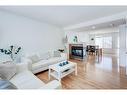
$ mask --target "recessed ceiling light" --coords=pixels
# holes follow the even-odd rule
[[[92,25],[92,29],[95,29],[97,27],[93,26]]]

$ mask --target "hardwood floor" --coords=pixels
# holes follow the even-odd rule
[[[84,61],[73,60],[71,59],[70,61],[76,62],[78,66],[78,75],[76,76],[73,74],[71,74],[63,78],[62,79],[61,84],[62,82],[62,88],[65,89],[127,89],[127,76],[125,74],[125,68],[119,66],[118,59],[116,56],[104,55],[101,57],[99,63],[94,56],[90,56]],[[37,73],[37,77],[44,81],[46,83],[48,83],[48,71],[45,71],[38,74]],[[53,81],[53,78],[52,79]]]

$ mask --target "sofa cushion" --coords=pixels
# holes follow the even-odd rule
[[[55,80],[52,81],[44,86],[40,88],[43,89],[61,89],[61,83],[59,81]],[[55,86],[54,87],[54,85],[55,85]]]
[[[32,65],[32,70],[37,70],[35,69],[46,67],[47,66],[48,68],[48,66],[59,62],[65,60],[60,58],[60,57],[53,57],[47,60],[42,60],[33,64]]]
[[[35,54],[33,55],[32,55],[28,57],[32,62],[33,63],[35,63],[39,61],[39,57]]]
[[[54,57],[61,57],[60,51],[54,51]]]
[[[47,53],[39,53],[39,59],[41,60],[45,60],[51,58],[51,56],[49,52],[45,52]]]
[[[17,74],[10,80],[17,88],[22,89],[34,89],[39,88],[45,85],[45,83],[39,79],[33,74],[29,71],[23,71],[25,72],[21,72]]]
[[[2,79],[9,80],[16,74],[17,70],[16,65],[15,64],[11,62],[12,63],[9,62],[5,64],[0,64],[0,76]]]
[[[33,64],[32,65],[32,70],[35,70],[39,68],[44,68],[42,67],[48,66],[48,62],[49,64],[48,60],[40,60],[40,61]]]

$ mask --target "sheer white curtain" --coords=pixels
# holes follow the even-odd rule
[[[98,44],[100,48],[107,48],[111,49],[112,47],[112,36],[105,36],[107,37],[101,36],[103,37],[95,37],[95,43],[97,46]]]

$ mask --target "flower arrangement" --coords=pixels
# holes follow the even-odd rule
[[[78,37],[76,36],[75,35],[73,41],[76,42],[78,42]]]
[[[64,52],[64,49],[59,49],[57,50],[61,52],[61,53]]]
[[[10,56],[13,61],[15,60],[14,56],[18,54],[21,49],[21,47],[16,47],[12,45],[11,45],[9,49],[0,49],[0,52]]]

